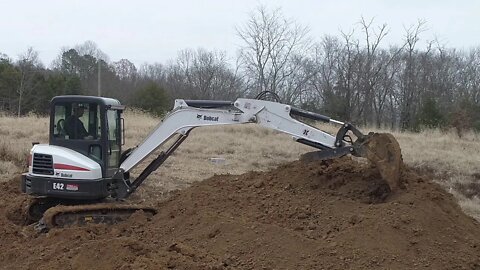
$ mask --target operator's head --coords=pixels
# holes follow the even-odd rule
[[[78,107],[74,108],[74,113],[77,118],[79,118],[83,116],[84,112],[85,109],[83,105],[78,105]]]

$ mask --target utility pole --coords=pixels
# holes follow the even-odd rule
[[[96,60],[98,61],[98,95],[100,98],[101,94],[101,64],[100,59]]]

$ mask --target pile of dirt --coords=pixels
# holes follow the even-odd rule
[[[139,212],[125,222],[111,226],[94,225],[78,228],[51,229],[47,234],[36,234],[31,226],[21,226],[22,210],[28,199],[19,193],[16,180],[0,184],[0,268],[5,269],[186,269],[480,269],[480,224],[463,213],[452,196],[433,183],[428,175],[406,168],[401,175],[405,188],[388,197],[388,188],[375,169],[347,158],[332,161],[292,162],[269,172],[251,172],[240,176],[219,175],[197,183],[185,190],[173,192],[169,199],[158,201],[146,199],[147,203],[158,208],[159,213],[149,220]],[[143,194],[155,194],[154,189]]]

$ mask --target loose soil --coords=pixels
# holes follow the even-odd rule
[[[53,229],[46,233],[36,233],[31,225],[24,225],[24,211],[29,199],[19,191],[18,178],[0,184],[0,269],[316,269],[480,269],[480,224],[462,212],[452,196],[433,183],[428,173],[404,167],[401,177],[404,187],[393,194],[389,195],[387,186],[376,169],[348,158],[336,160],[310,162],[298,161],[281,166],[269,172],[251,172],[241,175],[218,175],[171,194],[168,199],[159,199],[154,189],[141,191],[143,203],[158,209],[158,214],[149,219],[137,211],[128,221],[111,226],[101,225]]]

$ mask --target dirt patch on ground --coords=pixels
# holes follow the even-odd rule
[[[20,194],[17,179],[0,185],[0,268],[5,269],[272,269],[480,269],[480,224],[462,213],[452,196],[433,183],[428,175],[406,168],[401,177],[405,188],[388,197],[388,188],[377,171],[365,164],[359,164],[348,157],[332,161],[310,162],[292,162],[269,172],[253,172],[238,176],[219,175],[195,184],[187,189],[175,192],[166,200],[144,198],[146,204],[155,206],[160,212],[150,220],[138,212],[126,222],[112,226],[94,225],[78,228],[54,229],[45,234],[36,234],[30,226],[22,226],[22,210],[28,198]],[[155,194],[155,190],[143,191],[142,195]]]

